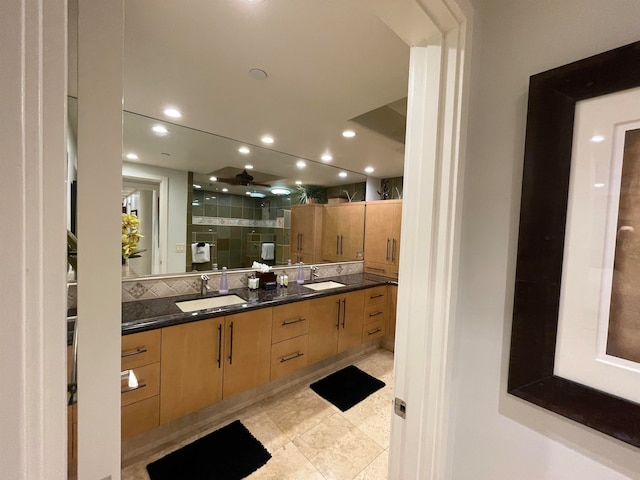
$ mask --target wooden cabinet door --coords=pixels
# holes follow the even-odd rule
[[[322,260],[329,261],[340,261],[340,244],[339,231],[341,220],[340,211],[341,213],[340,206],[325,206],[322,225],[322,244],[321,248],[322,252]]]
[[[223,345],[224,327],[223,317],[163,328],[162,333],[160,402],[160,423],[163,424],[212,404],[222,399],[222,385],[223,371],[221,346]]]
[[[225,347],[223,393],[224,399],[269,381],[270,375],[272,323],[272,308],[266,308],[225,317]]]
[[[394,267],[391,272],[397,277],[398,273],[400,250],[401,216],[402,218],[402,203],[398,203],[394,205],[394,210],[391,223],[392,249],[391,262]]]
[[[300,254],[304,253],[303,247],[306,242],[305,241],[309,235],[310,227],[312,225],[310,216],[314,213],[303,205],[296,206],[291,207],[291,237],[290,242],[292,254]]]
[[[390,285],[388,288],[390,293],[389,298],[389,320],[387,328],[388,335],[395,337],[396,322],[397,314],[396,316],[397,306],[397,293],[398,287],[394,285]]]
[[[336,354],[337,349],[339,326],[339,316],[342,306],[340,300],[342,296],[331,296],[312,300],[310,301],[309,316],[309,347],[308,345],[309,358],[308,363],[311,364],[325,359]]]
[[[394,210],[395,204],[373,203],[375,204],[368,204],[366,208],[365,254],[365,260],[369,262],[384,263],[390,261],[391,257],[392,238],[391,237],[391,225],[393,221]]]
[[[340,255],[343,260],[361,260],[363,256],[364,245],[365,207],[363,202],[345,204],[341,209],[339,235],[340,233]]]
[[[364,310],[364,291],[360,291],[352,292],[341,296],[341,313],[337,352],[339,353],[356,346],[362,344],[362,334]]]

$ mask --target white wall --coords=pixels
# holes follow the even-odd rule
[[[148,175],[168,177],[168,238],[167,273],[185,273],[186,261],[185,253],[176,253],[176,243],[186,244],[186,231],[188,191],[188,175],[186,171],[182,171],[128,162],[123,162],[122,172],[123,176],[140,178],[144,178]]]
[[[640,478],[640,451],[506,394],[506,387],[525,127],[528,81],[530,75],[640,39],[640,3],[635,0],[471,0],[475,8],[472,79],[463,211],[459,293],[454,370],[452,475],[454,479],[492,480],[513,479],[523,480],[562,479],[591,480]]]

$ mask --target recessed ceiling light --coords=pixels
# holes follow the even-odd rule
[[[248,71],[250,77],[256,80],[263,80],[267,79],[268,76],[267,72],[261,69],[255,68],[253,68]]]
[[[156,125],[152,127],[152,131],[157,134],[160,135],[164,135],[168,134],[168,132],[167,128],[161,125]]]
[[[252,192],[248,191],[247,190],[246,195],[250,195],[251,193]]]
[[[249,192],[249,196],[253,198],[265,198],[266,196],[266,194],[259,192]]]
[[[342,171],[342,173],[341,171],[338,175],[343,178],[346,177],[347,177],[347,172]]]
[[[209,179],[209,180],[214,182],[217,181],[217,177],[213,176],[212,175]]]
[[[605,186],[605,184],[603,183],[595,183],[594,186],[596,188],[601,188]]]
[[[331,154],[326,153],[321,156],[321,160],[327,162],[332,160],[333,158]]]
[[[182,117],[182,115],[180,111],[174,108],[167,108],[164,110],[164,114],[170,117],[174,118],[178,118]]]
[[[128,153],[127,155],[126,153],[126,158],[130,160],[135,160],[139,159],[138,155],[134,153]]]
[[[226,188],[222,188],[222,192],[228,192],[228,189]]]
[[[594,135],[591,139],[592,142],[597,142],[595,143],[601,142],[605,140],[605,137],[601,135]]]
[[[372,173],[374,170],[374,168],[369,166],[370,167],[367,167],[363,170],[367,173]]]
[[[298,160],[296,164],[297,167],[300,168],[304,168],[306,167],[306,163],[302,160]]]
[[[342,135],[347,138],[351,138],[355,136],[356,134],[356,132],[352,130],[346,130],[342,132]]]
[[[296,185],[301,185],[302,183],[303,182],[298,180],[296,181],[295,182]]]
[[[200,186],[202,185],[197,184],[193,184],[193,187],[197,189],[203,188]]]
[[[238,150],[240,153],[244,154],[248,154],[250,153],[250,149],[249,148],[245,146],[241,146]]]
[[[243,167],[247,170],[251,170],[255,167],[253,165],[249,164],[248,164]]]
[[[192,203],[192,206],[198,206],[199,204],[198,200],[194,200]]]
[[[275,187],[270,190],[272,194],[277,195],[288,195],[292,192],[289,189],[281,187]]]
[[[274,143],[274,138],[268,135],[266,135],[262,137],[261,140],[263,143],[270,144]]]

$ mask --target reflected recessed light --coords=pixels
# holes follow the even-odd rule
[[[253,165],[249,164],[248,164],[243,167],[247,170],[251,170],[255,167]]]
[[[167,128],[161,125],[156,125],[152,127],[152,131],[157,134],[160,135],[164,135],[168,134],[168,132]]]
[[[197,189],[203,188],[200,186],[202,185],[197,184],[193,184],[193,187]]]
[[[250,149],[249,148],[245,146],[241,146],[238,150],[240,153],[244,154],[248,154],[250,153]]]
[[[209,180],[214,182],[218,180],[217,177],[213,176],[212,175],[209,179]]]
[[[138,155],[134,153],[128,153],[127,155],[126,153],[126,158],[130,160],[135,160],[139,159]]]
[[[346,130],[342,132],[342,135],[347,138],[351,138],[355,136],[356,134],[356,132],[352,130]]]
[[[226,188],[222,188],[222,192],[228,192],[228,189]]]
[[[270,144],[274,143],[274,138],[270,136],[266,135],[262,137],[261,140],[263,143]]]
[[[338,174],[339,176],[345,178],[343,177],[347,177],[347,172],[341,171],[343,172],[341,172]]]
[[[296,181],[295,182],[296,185],[301,185],[302,183],[303,182],[298,180]]]
[[[363,170],[367,173],[372,173],[374,170],[374,168],[369,166],[370,167],[367,167]]]
[[[196,200],[192,202],[192,206],[198,206],[199,204],[198,200]]]
[[[265,198],[266,196],[266,194],[259,192],[248,192],[249,196],[253,198]]]
[[[327,161],[327,162],[332,160],[333,159],[332,155],[326,153],[322,155],[321,158],[322,161]]]
[[[298,160],[296,164],[297,167],[300,168],[304,168],[306,167],[306,163],[302,160]]]
[[[605,184],[603,183],[595,183],[594,186],[596,188],[601,188],[605,186]]]
[[[178,118],[182,117],[182,115],[180,111],[174,108],[167,108],[164,110],[164,114],[170,117],[174,118]]]
[[[270,190],[272,194],[277,195],[288,195],[292,192],[289,189],[281,187],[275,187]]]
[[[605,140],[605,137],[601,135],[594,135],[591,139],[592,142],[597,142],[595,143],[601,142]]]

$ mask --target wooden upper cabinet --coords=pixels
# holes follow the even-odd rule
[[[272,308],[266,308],[225,317],[225,343],[223,393],[223,398],[227,398],[269,381],[270,377],[272,323]]]
[[[355,202],[335,205],[325,205],[324,210],[322,232],[322,261],[340,261],[359,260],[363,259],[365,206],[363,202]]]
[[[205,407],[222,399],[223,360],[221,351],[224,344],[224,318],[216,318],[163,328],[162,332],[160,406],[160,424],[165,423]]]
[[[384,201],[367,202],[366,207],[365,243],[364,249],[365,273],[373,273],[397,278],[398,274],[400,247],[400,238],[402,206],[401,200],[388,200]]]
[[[320,262],[321,252],[323,205],[319,204],[304,204],[302,205],[292,205],[291,210],[291,235],[290,244],[291,260],[295,263],[301,262],[310,263]]]

